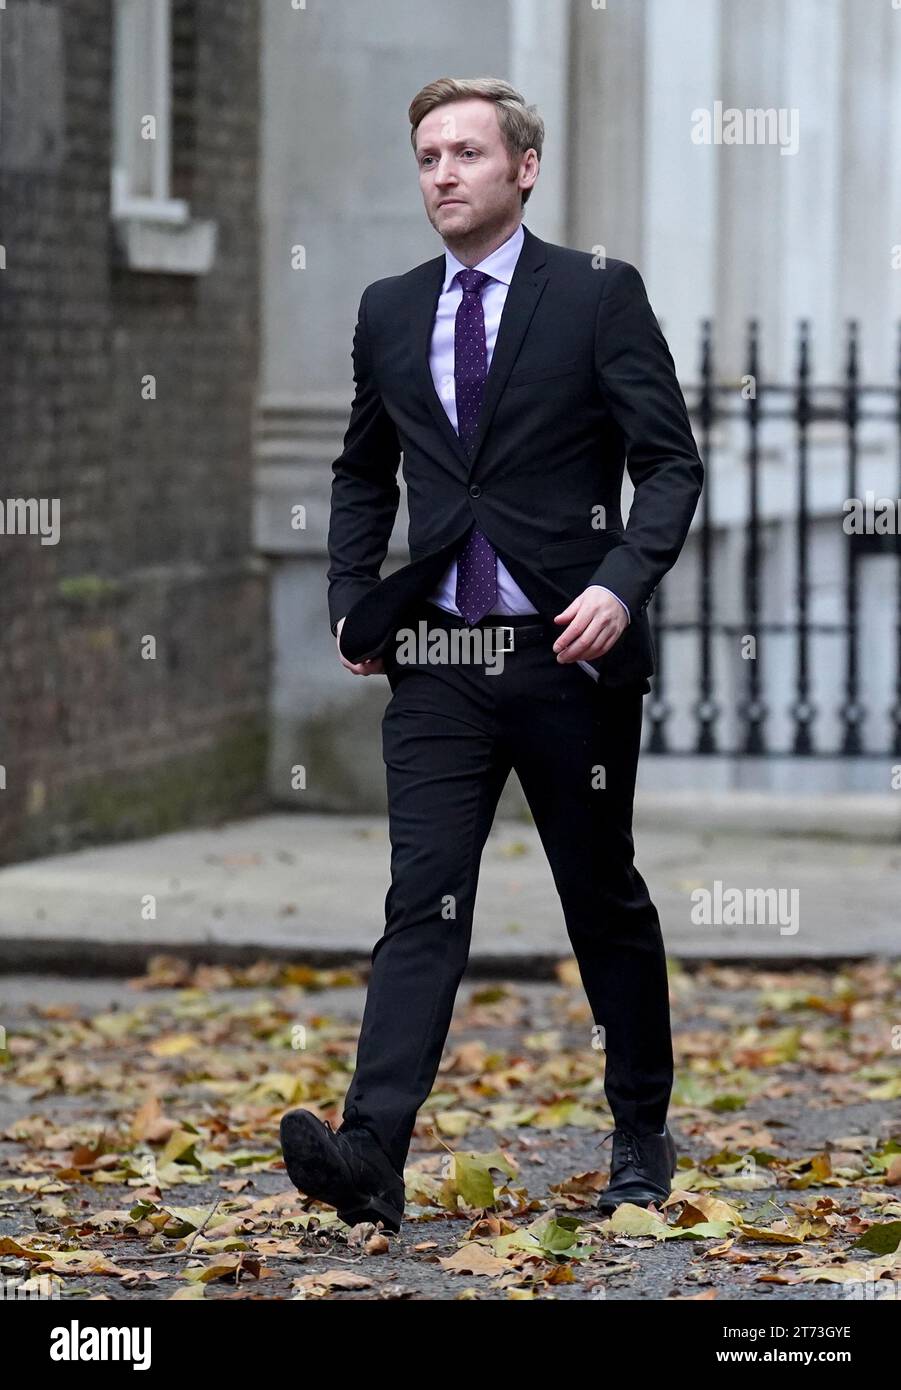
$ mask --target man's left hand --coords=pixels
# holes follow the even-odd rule
[[[628,618],[622,605],[610,591],[598,585],[590,585],[561,613],[555,616],[554,622],[569,624],[552,645],[560,664],[584,660],[593,660],[602,656],[612,648],[628,624]]]

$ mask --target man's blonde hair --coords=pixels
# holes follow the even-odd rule
[[[521,93],[504,80],[491,77],[471,79],[458,79],[443,77],[428,84],[417,93],[410,105],[408,114],[411,124],[411,143],[415,153],[417,128],[424,117],[436,107],[443,104],[480,97],[494,103],[501,136],[510,158],[511,166],[516,165],[528,149],[534,148],[540,164],[544,134],[544,123],[535,106],[527,106]],[[522,191],[521,202],[524,207],[531,193],[531,188]]]

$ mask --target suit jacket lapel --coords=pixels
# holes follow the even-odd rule
[[[411,387],[425,397],[440,433],[450,449],[468,470],[469,463],[467,453],[447,414],[434,385],[429,362],[431,336],[446,267],[444,254],[423,266],[423,284],[411,298],[409,309],[409,328],[413,342],[414,377]]]
[[[445,271],[444,254],[423,266],[425,285],[414,297],[410,311],[410,330],[413,339],[414,379],[413,386],[424,394],[441,435],[463,465],[468,476],[475,464],[506,382],[547,280],[545,244],[524,226],[524,242],[507,292],[496,341],[487,377],[476,437],[468,452],[451,423],[433,382],[429,362],[431,335]]]

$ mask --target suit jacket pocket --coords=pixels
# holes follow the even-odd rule
[[[607,529],[594,535],[553,543],[540,547],[539,554],[542,566],[547,569],[570,567],[583,567],[593,564],[596,568],[610,549],[624,541],[624,531],[615,529]]]
[[[512,371],[507,382],[507,387],[512,387],[522,384],[528,384],[571,374],[583,367],[583,359],[575,358],[555,364],[521,369]]]

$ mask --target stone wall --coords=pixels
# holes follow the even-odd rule
[[[258,10],[240,0],[176,0],[172,9],[172,196],[189,201],[192,216],[215,223],[217,250],[207,274],[147,273],[123,262],[110,216],[113,15],[110,0],[82,0],[77,6],[26,0],[0,13],[3,49],[0,191],[6,263],[0,369],[4,405],[0,498],[59,499],[59,543],[28,534],[0,534],[0,758],[5,786],[0,793],[0,854],[6,860],[106,838],[148,833],[258,805],[265,761],[268,633],[266,568],[250,542],[252,425],[257,384],[259,247],[257,206]]]

